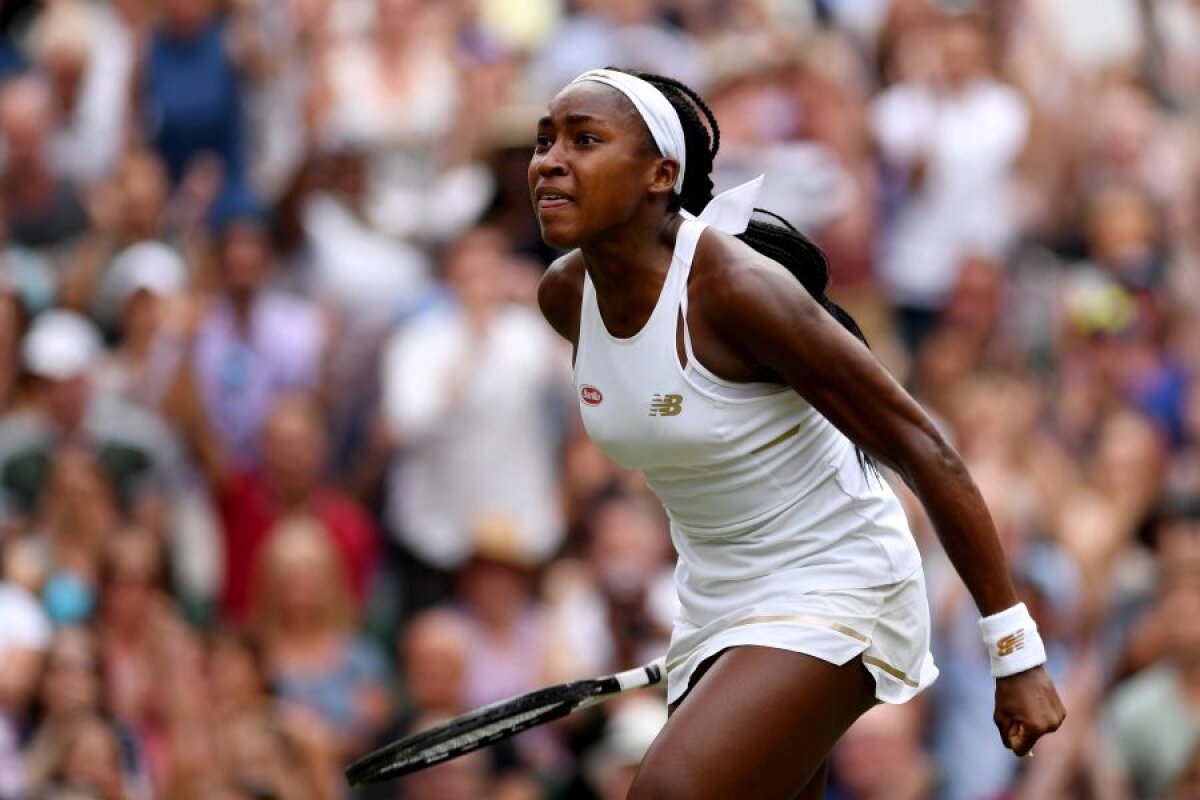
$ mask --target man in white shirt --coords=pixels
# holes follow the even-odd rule
[[[27,777],[19,742],[19,726],[42,676],[43,659],[53,636],[51,625],[35,596],[25,586],[0,578],[0,797],[18,796],[25,788]],[[17,548],[10,543],[6,549],[9,560],[15,558]]]
[[[988,75],[986,35],[969,17],[952,17],[943,22],[935,41],[942,51],[932,79],[902,81],[881,93],[870,106],[870,123],[885,162],[894,174],[901,193],[886,231],[880,260],[881,280],[897,313],[905,343],[914,349],[936,324],[938,311],[953,288],[965,256],[1001,257],[1018,232],[1012,195],[1014,167],[1025,143],[1030,123],[1030,112],[1019,92]]]
[[[558,446],[564,422],[564,408],[553,401],[569,392],[569,367],[565,354],[535,311],[509,302],[508,274],[514,268],[506,239],[497,231],[480,227],[464,235],[451,248],[442,266],[451,297],[419,314],[391,336],[383,358],[383,415],[400,449],[390,480],[387,516],[391,529],[417,567],[448,574],[463,564],[473,549],[472,531],[483,518],[504,518],[515,524],[518,553],[531,563],[543,562],[557,550],[563,535],[558,482]],[[408,587],[411,608],[440,598],[435,588],[425,597],[412,598],[413,585]]]

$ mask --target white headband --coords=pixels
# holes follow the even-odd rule
[[[682,125],[677,112],[665,95],[649,82],[630,74],[606,69],[596,69],[581,74],[571,82],[595,81],[616,89],[628,98],[644,121],[661,155],[678,161],[679,171],[673,188],[676,193],[681,192],[686,168],[686,142]],[[740,234],[746,229],[764,178],[761,176],[727,191],[713,198],[697,218],[727,233]],[[680,211],[684,217],[694,218],[688,211]]]
[[[676,160],[680,166],[673,190],[678,194],[682,188],[686,166],[686,141],[678,114],[665,95],[650,83],[633,75],[608,69],[596,69],[584,73],[573,80],[572,84],[584,81],[595,81],[617,89],[629,99],[647,126],[656,145],[663,156]]]

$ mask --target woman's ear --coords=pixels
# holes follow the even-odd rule
[[[669,193],[673,191],[680,167],[679,162],[672,158],[660,158],[657,162],[649,188],[650,192],[655,193],[664,192]]]

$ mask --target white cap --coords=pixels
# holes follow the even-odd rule
[[[178,293],[185,289],[188,283],[188,271],[182,259],[174,249],[158,241],[143,241],[128,247],[115,257],[104,280],[111,288],[112,295],[118,308],[124,305],[137,291],[145,290],[157,295],[168,295]]]
[[[23,340],[21,348],[23,364],[28,371],[37,376],[53,380],[66,380],[87,373],[103,349],[100,333],[91,321],[75,312],[58,309],[52,309],[37,315]]]

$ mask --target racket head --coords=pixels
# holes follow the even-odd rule
[[[529,729],[569,714],[585,701],[620,691],[620,687],[611,678],[575,682],[546,688],[495,703],[459,716],[368,753],[352,763],[345,769],[345,776],[352,788],[391,780],[490,745]]]
[[[601,702],[623,692],[660,683],[665,675],[664,658],[659,658],[647,665],[606,677],[575,681],[544,688],[479,708],[370,752],[352,763],[345,770],[346,779],[353,788],[390,780],[476,750],[566,715],[580,708]]]

